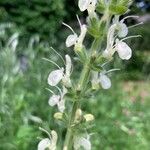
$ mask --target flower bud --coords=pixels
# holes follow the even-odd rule
[[[84,116],[84,117],[86,121],[86,122],[90,122],[94,120],[94,116],[91,114],[87,114],[85,115]]]
[[[82,110],[81,109],[77,109],[75,115],[75,122],[78,121],[80,121],[82,117]]]
[[[58,120],[61,120],[63,117],[63,113],[59,112],[58,112],[54,114],[54,118]]]

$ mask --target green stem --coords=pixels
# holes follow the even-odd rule
[[[79,99],[78,99],[74,101],[70,117],[68,126],[66,135],[65,140],[64,146],[63,150],[72,150],[73,146],[73,128],[72,126],[74,122],[76,111],[79,107],[80,103]],[[80,91],[82,94],[83,88],[84,90],[88,82],[89,73],[90,73],[89,63],[86,63],[84,66],[83,70],[80,77],[78,85],[79,89],[77,89],[82,91]]]

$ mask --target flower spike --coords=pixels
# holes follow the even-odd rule
[[[46,150],[47,149],[52,150],[56,150],[56,147],[58,136],[56,132],[57,131],[52,130],[50,134],[47,132],[49,131],[44,130],[46,129],[40,128],[41,130],[48,133],[49,135],[49,138],[45,138],[40,141],[38,145],[38,150]]]

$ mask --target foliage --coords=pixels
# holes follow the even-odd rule
[[[47,40],[48,36],[52,40],[54,37],[54,35],[58,29],[59,25],[61,24],[62,20],[65,15],[64,4],[65,0],[43,0],[45,1],[37,0],[33,0],[29,1],[23,0],[15,0],[11,1],[7,0],[1,0],[0,3],[0,13],[1,11],[0,20],[2,22],[10,22],[15,23],[16,27],[15,30],[19,32],[20,32],[23,37],[28,38],[33,34],[39,34],[42,39]]]
[[[18,149],[27,150],[25,149],[35,148],[37,143],[36,140],[32,141],[38,136],[38,128],[41,123],[40,122],[38,116],[44,120],[49,120],[49,116],[45,115],[48,113],[51,114],[51,109],[46,107],[47,105],[47,101],[46,103],[45,98],[48,94],[45,89],[46,85],[45,86],[46,80],[45,82],[46,75],[42,74],[41,76],[41,72],[46,72],[46,68],[50,65],[45,63],[40,59],[42,55],[38,56],[40,48],[45,49],[40,45],[34,54],[33,51],[35,50],[27,48],[25,53],[21,56],[17,56],[16,51],[13,50],[11,46],[6,43],[5,47],[1,47],[0,54],[0,63],[1,61],[0,70],[0,111],[0,131],[1,129],[0,136],[0,149],[3,150],[10,149],[14,150]],[[43,53],[43,58],[45,54],[48,55]],[[42,67],[38,67],[42,65]]]

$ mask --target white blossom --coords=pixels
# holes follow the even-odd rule
[[[111,86],[111,81],[108,76],[103,73],[100,73],[100,75],[99,82],[100,82],[103,89],[109,89]]]
[[[71,59],[69,55],[67,55],[65,56],[66,60],[65,69],[65,74],[64,72],[64,68],[61,68],[53,71],[49,74],[48,79],[48,84],[52,86],[56,86],[62,79],[63,81],[63,82],[66,87],[70,87],[71,85],[70,75],[71,75],[72,64]]]
[[[87,27],[84,23],[83,26],[80,22],[79,18],[77,16],[80,26],[81,32],[79,36],[78,36],[70,26],[64,23],[63,24],[69,28],[73,33],[74,34],[71,34],[67,37],[66,42],[66,47],[70,47],[74,45],[76,47],[82,48],[83,42],[84,39],[87,31]]]
[[[56,150],[56,147],[58,136],[56,132],[57,131],[52,130],[50,135],[49,133],[47,134],[51,137],[47,138],[45,138],[40,141],[38,145],[38,150],[46,150],[47,149],[52,150]],[[46,129],[45,131],[44,129],[43,131],[47,133]]]
[[[59,88],[60,95],[53,94],[49,99],[48,104],[53,107],[53,106],[57,105],[59,111],[62,112],[65,110],[65,101],[64,97],[67,92],[67,90],[63,85],[63,89],[62,92]]]
[[[124,60],[126,60],[130,59],[132,55],[132,51],[130,47],[124,42],[122,41],[125,39],[131,38],[130,37],[126,37],[127,35],[128,33],[128,28],[126,24],[124,22],[125,19],[129,17],[127,17],[125,18],[120,21],[119,22],[119,18],[118,16],[114,18],[113,23],[110,27],[108,31],[107,38],[107,46],[103,53],[103,57],[107,58],[111,58],[115,52],[116,51],[117,51],[120,58]],[[118,37],[122,38],[125,37],[127,38],[125,38],[119,41],[119,40],[115,38],[117,37],[118,36]],[[116,37],[116,30],[117,31],[117,35],[117,36]],[[116,39],[116,42],[115,44],[115,39]]]
[[[130,47],[124,42],[120,41],[119,41],[116,43],[116,47],[115,48],[118,53],[119,57],[124,60],[129,60],[130,59],[132,55],[132,51]]]

